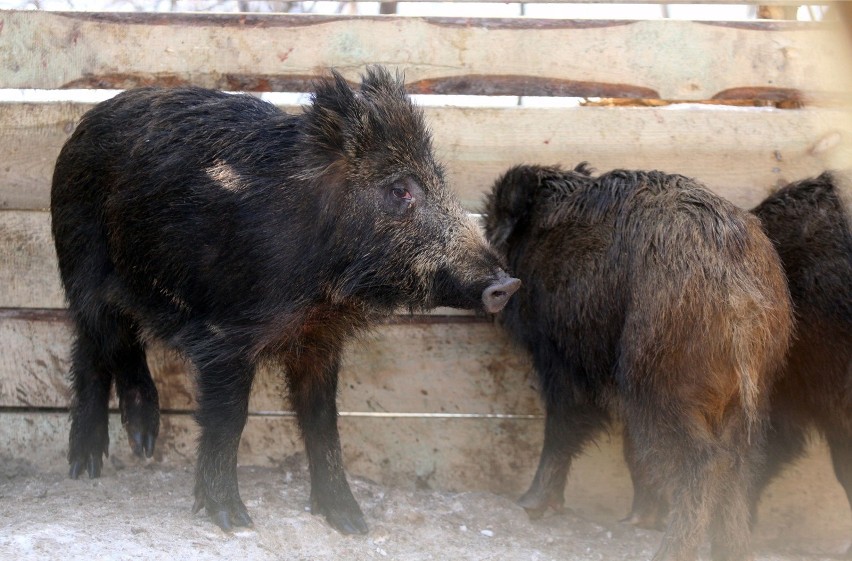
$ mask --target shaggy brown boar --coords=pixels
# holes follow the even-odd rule
[[[486,201],[486,235],[526,285],[501,313],[501,322],[515,340],[530,352],[540,383],[546,410],[544,446],[532,487],[518,501],[533,516],[562,505],[565,482],[573,458],[617,415],[625,423],[634,460],[671,505],[672,514],[655,560],[692,560],[709,530],[714,560],[746,560],[749,555],[749,493],[765,434],[769,383],[787,348],[792,319],[787,288],[777,255],[755,219],[684,176],[619,170],[594,177],[583,164],[571,172],[552,167],[517,166],[498,179]]]
[[[156,337],[183,351],[199,371],[197,420],[201,427],[195,485],[195,511],[203,508],[222,529],[252,525],[237,486],[237,448],[247,416],[249,394],[256,366],[261,360],[275,360],[284,366],[290,397],[305,443],[311,473],[311,508],[344,533],[366,532],[367,525],[344,476],[337,425],[336,394],[342,347],[354,335],[400,307],[418,309],[444,305],[498,312],[520,283],[502,271],[501,262],[447,188],[420,111],[408,100],[402,82],[380,68],[371,68],[356,91],[338,75],[319,84],[311,104],[301,115],[291,115],[253,97],[192,88],[130,90],[96,106],[85,115],[58,157],[52,185],[52,225],[60,270],[74,326],[72,369],[73,400],[69,449],[70,475],[97,477],[108,449],[107,404],[113,378],[131,445],[136,454],[151,456],[158,431],[158,397],[145,361],[145,342]]]
[[[770,394],[771,411],[766,450],[766,461],[759,471],[753,491],[753,512],[764,488],[788,464],[803,455],[810,432],[814,428],[825,437],[829,445],[835,473],[852,505],[852,225],[848,186],[840,174],[827,173],[790,184],[770,196],[752,211],[761,220],[763,228],[778,252],[788,281],[796,324],[788,355]],[[660,527],[668,511],[667,503],[645,484],[646,476],[634,465],[632,451],[625,450],[634,483],[634,502],[629,521],[641,527]],[[852,546],[846,556],[852,557]]]

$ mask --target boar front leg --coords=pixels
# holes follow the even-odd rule
[[[237,478],[237,454],[241,435],[247,419],[249,396],[254,374],[254,365],[234,354],[226,357],[206,358],[193,357],[199,372],[199,402],[196,418],[201,427],[196,473],[194,513],[205,507],[208,516],[225,531],[230,531],[233,526],[252,526],[252,521],[240,497]]]
[[[541,518],[549,508],[559,511],[563,510],[566,479],[573,459],[581,453],[585,445],[607,425],[608,417],[604,411],[595,406],[556,402],[548,399],[546,406],[545,430],[543,447],[535,477],[528,491],[518,500],[518,504],[524,508],[531,519]]]
[[[369,530],[359,506],[353,496],[345,476],[337,422],[336,394],[341,351],[340,344],[329,337],[311,336],[303,339],[285,359],[289,392],[306,448],[311,479],[311,513],[324,515],[331,526],[345,534],[364,534]]]
[[[608,415],[604,410],[588,402],[573,382],[584,374],[572,369],[572,365],[566,363],[560,350],[545,341],[535,341],[531,348],[534,366],[539,378],[546,411],[544,441],[539,463],[534,479],[530,487],[518,501],[532,519],[540,518],[550,507],[558,511],[563,508],[566,479],[573,459],[582,452],[584,446],[608,424]]]

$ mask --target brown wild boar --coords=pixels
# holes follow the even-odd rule
[[[788,291],[779,259],[756,218],[717,197],[699,183],[682,176],[655,172],[616,170],[596,177],[583,164],[568,172],[557,167],[517,166],[498,179],[486,201],[486,235],[525,286],[507,305],[499,319],[513,338],[532,355],[546,409],[544,447],[532,486],[518,501],[533,517],[564,504],[563,491],[572,460],[616,416],[625,422],[632,459],[671,505],[672,513],[655,560],[693,560],[708,531],[714,560],[744,561],[750,557],[749,498],[765,435],[769,387],[787,348],[792,321]]]

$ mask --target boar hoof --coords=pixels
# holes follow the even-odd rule
[[[90,453],[87,459],[78,459],[70,461],[69,477],[73,479],[78,479],[79,475],[82,473],[84,465],[90,479],[92,479],[100,477],[102,468],[102,455],[99,453]]]
[[[253,522],[247,512],[241,511],[232,512],[228,510],[220,510],[213,513],[208,512],[208,514],[215,524],[221,528],[224,532],[231,532],[234,527],[245,527],[249,528],[253,527]]]
[[[151,458],[153,454],[156,439],[156,435],[141,429],[134,429],[128,426],[127,430],[130,447],[135,455],[141,458],[142,457]]]
[[[89,446],[84,446],[79,443],[70,447],[72,451],[69,455],[69,477],[73,479],[77,479],[84,469],[87,471],[89,478],[93,479],[100,477],[103,463],[103,456],[108,455],[108,451],[106,447],[101,445],[89,443]]]
[[[68,458],[69,464],[69,477],[76,480],[85,468],[91,479],[100,477],[103,463],[102,457],[109,455],[109,440],[106,422],[93,422],[86,420],[73,419],[70,438]]]
[[[630,525],[640,529],[661,531],[665,529],[665,525],[660,517],[648,513],[644,513],[634,510],[629,513],[628,516],[620,520],[621,523]]]
[[[556,498],[551,498],[535,492],[527,491],[516,503],[525,509],[530,520],[537,520],[543,517],[546,512],[551,509],[558,513],[564,512],[564,508],[563,501]]]
[[[364,534],[368,533],[369,528],[362,514],[358,513],[356,514],[334,511],[326,514],[326,519],[331,526],[343,534]]]
[[[227,501],[226,504],[219,503],[206,497],[203,492],[197,492],[192,511],[194,515],[203,507],[211,520],[225,532],[231,532],[234,527],[242,527],[253,528],[253,522],[247,511],[245,505],[238,499]]]
[[[153,454],[155,442],[159,431],[159,410],[155,389],[153,389],[154,396],[152,397],[138,388],[132,388],[125,391],[120,402],[122,421],[128,436],[130,446],[135,456],[151,458]]]
[[[353,499],[351,504],[342,504],[322,505],[317,501],[313,501],[311,512],[314,514],[319,514],[324,515],[329,525],[343,534],[351,535],[356,534],[367,534],[369,529],[365,519],[358,505]]]

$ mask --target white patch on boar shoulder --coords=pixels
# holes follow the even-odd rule
[[[214,166],[207,168],[205,171],[207,175],[216,185],[225,190],[233,192],[238,192],[242,190],[246,187],[245,183],[235,169],[230,164],[218,159]]]

